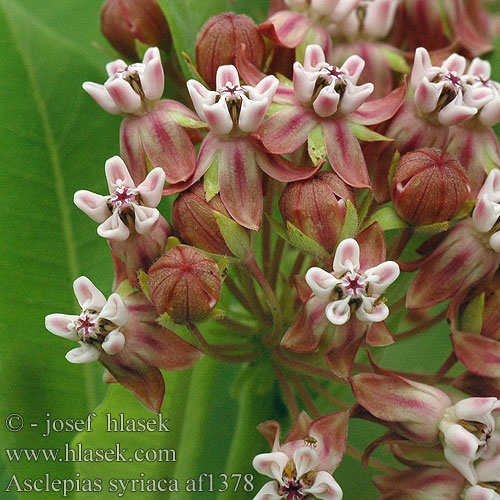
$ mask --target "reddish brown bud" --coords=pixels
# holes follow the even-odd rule
[[[156,261],[149,270],[148,277],[148,290],[152,301],[159,313],[167,313],[174,322],[198,321],[204,318],[216,305],[220,297],[221,283],[220,273],[216,262],[197,249],[186,246],[180,245],[171,249]]]
[[[177,232],[184,242],[211,253],[227,255],[232,255],[223,238],[213,213],[218,212],[230,218],[230,216],[222,202],[218,194],[207,203],[205,193],[202,181],[193,186],[190,190],[183,192],[175,201],[172,208],[172,215],[173,223]]]
[[[246,56],[250,62],[260,68],[264,58],[265,44],[253,20],[244,15],[237,15],[233,13],[223,13],[209,19],[201,29],[197,37],[196,50],[196,62],[199,73],[212,88],[216,88],[216,72],[219,66],[231,64],[235,65],[235,59],[242,43],[246,45]]]
[[[136,41],[149,46],[156,46],[165,50],[171,42],[171,37],[166,18],[156,0],[107,0],[101,12],[101,31],[115,49],[127,58],[136,60],[139,56],[136,50]]]
[[[445,221],[450,219],[469,197],[470,187],[467,175],[457,159],[452,154],[435,149],[420,149],[404,155],[401,159],[395,173],[392,184],[392,199],[396,210],[400,217],[411,224],[417,226],[427,225]]]
[[[354,197],[350,188],[335,174],[331,172],[322,172],[310,179],[290,183],[285,189],[280,199],[279,206],[283,219],[297,227],[301,231],[321,245],[330,253],[336,247],[337,241],[343,226],[346,213],[346,201],[350,200],[354,205]]]

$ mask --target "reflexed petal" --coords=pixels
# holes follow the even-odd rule
[[[124,241],[130,236],[130,231],[120,218],[118,211],[115,211],[105,222],[98,226],[97,231],[100,236],[110,240]]]
[[[113,355],[119,353],[124,349],[125,343],[125,338],[123,334],[117,329],[108,334],[105,339],[102,345],[103,350],[109,355]]]
[[[313,485],[309,488],[302,491],[307,492],[317,498],[323,500],[341,500],[343,496],[342,490],[331,474],[325,471],[319,471],[316,476]]]
[[[365,273],[370,283],[370,289],[373,293],[380,294],[385,291],[385,289],[397,279],[400,273],[399,265],[395,262],[391,261],[387,261],[365,271]]]
[[[142,102],[140,97],[133,89],[130,84],[121,78],[117,78],[106,82],[104,86],[121,111],[125,113],[135,113],[140,107]]]
[[[253,466],[257,472],[277,480],[278,482],[282,483],[282,475],[289,459],[286,454],[278,451],[270,453],[256,455],[253,461]]]
[[[366,308],[362,306],[358,309],[356,313],[356,317],[361,321],[366,322],[378,322],[383,321],[389,316],[389,311],[388,307],[384,304],[380,304],[375,307],[367,310]]]
[[[348,322],[350,318],[349,296],[347,298],[333,302],[328,304],[325,309],[325,313],[327,318],[332,324],[338,325],[342,325]]]
[[[91,309],[90,310],[100,311],[106,303],[106,298],[88,278],[84,276],[81,276],[74,281],[73,286],[74,292],[79,304],[83,310]]]
[[[305,276],[306,281],[309,286],[317,297],[324,299],[328,299],[333,288],[341,281],[336,278],[329,273],[322,269],[317,267],[313,267],[308,270]]]
[[[356,55],[352,55],[346,60],[340,69],[347,72],[351,78],[351,83],[356,84],[365,66],[365,61],[360,56]]]
[[[228,83],[234,86],[240,86],[240,81],[237,69],[234,65],[225,65],[218,67],[216,75],[216,89],[219,90],[226,86]]]
[[[317,452],[312,448],[307,446],[303,446],[295,451],[293,455],[293,460],[295,464],[297,472],[297,477],[300,477],[310,471],[314,469],[319,465],[320,461]]]
[[[162,193],[165,181],[165,172],[160,168],[156,168],[149,172],[146,178],[137,188],[137,189],[146,205],[150,207],[156,207],[160,202],[162,198]]]
[[[360,267],[360,250],[357,241],[351,238],[341,241],[337,248],[334,260],[333,268],[335,273],[342,274],[347,271],[358,271]]]
[[[249,100],[246,96],[242,96],[242,99],[240,115],[238,123],[239,127],[242,131],[250,133],[254,131],[259,127],[263,120],[268,107],[267,99],[255,100]]]
[[[278,483],[274,481],[266,483],[256,495],[253,500],[282,500],[282,496],[279,492],[278,487]]]
[[[113,77],[115,73],[118,73],[123,71],[128,67],[127,63],[120,59],[119,59],[106,64],[106,70],[109,77]]]
[[[55,313],[56,314],[51,314],[45,317],[45,328],[55,335],[75,341],[79,338],[77,334],[75,329],[74,322],[78,319],[78,315],[69,315],[65,314]]]
[[[452,332],[453,349],[457,357],[464,366],[473,374],[485,377],[496,378],[500,378],[500,342],[484,336],[466,332]]]
[[[113,293],[108,299],[105,305],[99,314],[99,318],[100,317],[107,319],[113,323],[118,326],[123,326],[127,323],[129,315],[128,309],[120,295]]]
[[[317,167],[301,166],[295,164],[283,157],[279,155],[268,154],[261,150],[256,151],[256,158],[259,165],[264,172],[271,177],[281,182],[291,182],[299,180],[307,179],[317,173],[322,168],[323,164],[319,163]]]
[[[97,84],[92,82],[85,82],[82,86],[85,91],[95,100],[97,104],[103,108],[106,111],[112,114],[120,114],[121,111],[109,93],[106,89],[104,85]]]
[[[318,115],[322,117],[326,117],[331,116],[337,112],[340,96],[336,91],[334,87],[329,86],[322,89],[313,104],[313,108]]]
[[[301,44],[305,37],[311,26],[311,22],[303,16],[295,12],[285,10],[281,10],[274,14],[265,22],[259,25],[259,29],[263,35],[269,38],[274,42],[281,46],[289,48],[294,48]]]
[[[160,99],[164,90],[164,74],[161,59],[158,51],[157,55],[155,54],[146,64],[144,72],[141,78],[141,82],[145,97],[150,100],[155,101]]]
[[[189,80],[186,85],[196,111],[198,115],[202,121],[206,121],[204,110],[204,105],[210,105],[214,103],[216,98],[218,94],[216,92],[207,90],[202,84],[195,80]]]
[[[95,361],[99,358],[100,354],[98,349],[92,345],[88,344],[82,344],[80,347],[73,349],[67,353],[65,357],[69,362],[77,364],[90,363]]]
[[[101,223],[105,221],[110,216],[110,212],[107,205],[107,201],[108,197],[93,193],[86,190],[79,190],[74,195],[74,204],[96,222]]]
[[[231,132],[234,124],[228,109],[226,100],[222,97],[217,103],[209,105],[205,104],[203,106],[203,112],[207,123],[212,131],[218,135],[225,135]]]
[[[477,108],[466,106],[460,103],[459,104],[458,95],[453,101],[442,109],[438,114],[438,119],[441,124],[445,126],[450,126],[457,125],[464,121],[473,116],[478,112]]]
[[[105,172],[109,190],[111,194],[116,190],[117,186],[117,181],[120,180],[122,181],[124,186],[131,188],[135,188],[135,185],[125,164],[123,160],[118,156],[114,156],[107,160],[105,166]]]
[[[323,49],[318,44],[312,44],[307,46],[305,51],[304,58],[304,67],[306,71],[310,72],[318,70],[319,68],[318,66],[326,61],[325,56]]]
[[[134,205],[135,221],[135,227],[136,231],[140,234],[146,234],[152,230],[154,225],[158,220],[160,216],[159,211],[155,208],[145,207],[147,206]]]
[[[131,116],[125,118],[122,122],[120,129],[120,154],[122,158],[127,166],[134,183],[136,185],[143,181],[147,172],[146,161],[141,138],[141,131],[142,117],[135,117]]]

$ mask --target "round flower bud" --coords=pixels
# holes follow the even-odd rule
[[[449,220],[468,198],[470,193],[470,186],[467,174],[458,161],[452,154],[435,149],[420,149],[405,154],[401,159],[395,173],[392,184],[392,199],[396,210],[400,217],[412,225],[419,226],[437,223]]]
[[[335,174],[331,172],[323,172],[304,181],[293,182],[287,185],[280,199],[279,206],[283,219],[297,227],[302,232],[321,245],[329,252],[334,251],[344,223],[347,208],[346,201],[350,200],[354,205],[354,197],[350,188]]]
[[[201,29],[197,37],[196,50],[196,62],[198,71],[211,88],[216,89],[216,73],[219,66],[228,65],[234,65],[236,56],[242,43],[246,45],[246,56],[251,63],[260,68],[264,58],[265,44],[253,20],[246,16],[232,13],[223,13],[209,19]]]
[[[171,44],[171,36],[167,21],[161,9],[156,0],[106,0],[101,12],[101,31],[115,49],[126,58],[135,60],[139,58],[136,48],[136,41],[149,46],[154,46],[165,49]]]
[[[172,219],[176,231],[184,242],[210,253],[228,255],[232,255],[223,238],[215,218],[215,212],[218,212],[229,218],[230,216],[222,202],[218,194],[208,202],[206,200],[205,191],[202,182],[198,182],[190,189],[182,193],[175,201],[172,208]]]
[[[204,319],[217,303],[220,297],[221,283],[220,273],[216,262],[197,249],[187,246],[179,245],[169,250],[152,265],[148,273],[148,291],[153,303],[160,314],[167,313],[172,320],[177,323],[189,321],[198,321]]]

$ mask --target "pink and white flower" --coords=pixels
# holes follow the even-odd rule
[[[491,171],[486,180],[478,195],[479,200],[473,213],[473,226],[481,233],[486,233],[489,246],[496,252],[500,253],[500,227],[498,227],[498,221],[500,217],[500,170],[496,169]]]
[[[238,72],[234,65],[226,65],[218,68],[216,76],[216,91],[207,90],[202,84],[195,80],[188,80],[187,86],[198,116],[209,125],[210,129],[217,135],[226,135],[232,133],[248,134],[254,131],[260,126],[277,90],[280,81],[274,76],[270,75],[263,79],[254,87],[246,85],[241,86]]]
[[[474,486],[478,481],[478,473],[474,467],[474,462],[487,452],[489,440],[496,427],[493,412],[500,410],[500,402],[495,398],[469,398],[458,402],[453,406],[447,408],[439,425],[440,434],[445,456],[450,463]]]
[[[105,66],[109,77],[104,85],[86,81],[83,85],[84,90],[106,111],[113,114],[125,114],[140,115],[150,110],[161,97],[164,89],[164,76],[159,49],[154,47],[148,49],[144,55],[143,62],[129,65],[121,59],[110,62]]]
[[[134,231],[140,234],[145,234],[151,232],[160,217],[160,213],[155,207],[160,203],[165,180],[165,172],[160,168],[156,168],[151,171],[143,182],[136,187],[123,160],[116,156],[108,160],[105,165],[105,169],[110,195],[104,196],[84,190],[77,191],[74,196],[74,203],[90,217],[100,224],[97,230],[99,235],[109,240],[122,241],[126,240],[130,235]]]
[[[304,15],[313,22],[327,26],[333,23],[341,21],[353,11],[360,2],[362,0],[285,0],[285,2],[290,9]]]
[[[339,244],[335,256],[333,266],[333,273],[329,273],[318,267],[314,267],[308,270],[305,277],[306,281],[317,298],[330,300],[325,310],[325,314],[330,322],[336,325],[342,325],[348,322],[352,314],[356,315],[357,319],[363,322],[377,322],[384,321],[388,316],[389,310],[381,298],[381,295],[389,285],[393,283],[399,275],[399,265],[391,260],[360,272],[360,253],[358,243],[353,239],[346,239]]]
[[[114,355],[122,351],[125,345],[125,338],[119,329],[128,323],[128,309],[120,295],[113,293],[106,301],[105,297],[88,278],[83,276],[74,281],[73,287],[77,299],[82,309],[81,315],[51,314],[45,317],[45,326],[51,333],[80,343],[80,347],[73,349],[66,354],[66,359],[73,363],[89,363],[97,360],[103,351],[109,355]]]
[[[466,489],[464,493],[464,500],[500,500],[500,493],[498,489],[498,485],[500,481],[500,455],[483,460],[475,467],[477,474],[478,484]]]

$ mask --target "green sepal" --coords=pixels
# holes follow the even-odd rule
[[[270,105],[270,106],[266,114],[266,117],[268,117],[282,110],[287,108],[288,106],[286,105],[274,102]]]
[[[395,173],[400,161],[401,156],[399,152],[400,151],[396,151],[393,158],[389,172],[388,179],[389,185],[391,190],[392,190],[392,186]]]
[[[382,141],[389,142],[393,142],[394,139],[385,136],[379,133],[374,131],[367,127],[363,125],[350,122],[348,122],[349,127],[355,135],[357,139],[364,141],[371,142]]]
[[[216,262],[219,269],[219,270],[221,281],[222,282],[224,281],[228,274],[228,261],[227,257],[224,256],[217,261]]]
[[[123,299],[135,292],[135,289],[127,278],[120,283],[115,292],[116,293],[122,297]]]
[[[219,193],[218,175],[219,155],[217,154],[213,160],[210,166],[204,176],[204,186],[206,198],[207,202],[211,200],[215,195]]]
[[[416,231],[419,233],[427,235],[431,235],[438,234],[438,233],[446,231],[449,227],[449,221],[445,221],[443,222],[442,222],[426,225],[416,227]]]
[[[165,252],[166,252],[177,246],[181,245],[181,244],[180,240],[177,237],[171,236],[167,239],[167,246],[166,244]]]
[[[295,226],[289,222],[286,223],[289,240],[292,245],[303,251],[307,253],[315,256],[322,260],[327,260],[330,258],[330,254],[319,244],[308,236],[302,232]]]
[[[486,153],[484,159],[484,167],[487,174],[488,174],[494,169],[499,169],[500,165],[495,162],[490,156],[490,155]]]
[[[151,302],[151,299],[148,288],[148,274],[141,269],[139,272],[139,284],[143,292],[147,299]]]
[[[172,330],[177,327],[180,326],[174,322],[166,312],[165,312],[158,317],[156,321],[159,325],[165,328]]]
[[[280,73],[275,74],[280,82],[288,87],[293,88],[293,84],[292,80],[291,80],[282,74]]]
[[[456,219],[465,217],[469,215],[470,213],[474,208],[477,202],[477,200],[473,199],[475,200],[467,200],[455,213],[452,217],[452,219]]]
[[[252,245],[249,232],[231,219],[218,212],[214,212],[215,217],[219,228],[227,246],[235,256],[241,259],[245,257],[252,252]]]
[[[373,191],[371,190],[364,190],[365,194],[361,201],[361,202],[358,203],[358,214],[359,222],[362,223],[366,217],[369,209],[374,197]]]
[[[321,125],[317,125],[313,130],[309,136],[308,141],[308,151],[309,155],[315,167],[324,161],[327,153],[326,148],[323,131]]]
[[[358,215],[356,208],[349,199],[347,201],[346,214],[343,226],[338,241],[340,242],[345,239],[350,238],[354,238],[358,233],[359,224]]]
[[[200,320],[196,321],[196,323],[201,323],[211,321],[216,321],[222,319],[226,316],[226,312],[221,309],[215,308],[210,311],[209,311],[205,317]]]
[[[409,227],[408,223],[401,219],[392,206],[388,205],[382,208],[373,214],[370,218],[366,226],[368,226],[375,222],[378,222],[384,231],[394,229],[399,229]]]
[[[390,69],[396,72],[405,74],[411,72],[411,68],[408,64],[403,56],[392,50],[387,48],[382,48],[381,50],[389,65]]]
[[[208,128],[208,125],[204,122],[200,120],[195,120],[179,113],[171,111],[169,111],[168,114],[179,123],[182,127],[198,129],[199,128]]]
[[[482,333],[481,332],[483,321],[483,312],[484,308],[485,294],[483,293],[469,302],[463,311],[460,315],[459,325],[461,331],[478,334]]]
[[[291,243],[285,227],[282,223],[278,221],[268,214],[266,212],[264,215],[268,220],[270,224],[272,229],[283,239],[289,243]]]

